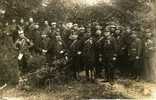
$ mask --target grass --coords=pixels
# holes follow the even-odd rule
[[[30,91],[25,91],[19,90],[13,87],[8,87],[8,88],[4,90],[4,97],[8,97],[13,98],[7,100],[71,100],[90,99],[127,99],[131,99],[136,98],[134,99],[147,98],[151,97],[149,96],[145,96],[142,94],[142,90],[144,87],[145,86],[154,87],[155,90],[155,84],[153,83],[137,82],[129,80],[129,86],[128,86],[123,83],[116,83],[113,85],[111,85],[108,83],[99,84],[86,82],[80,82],[74,81],[68,84],[60,86],[56,86],[52,91],[48,91],[47,89],[34,89]],[[16,98],[16,99],[12,99],[14,98]]]

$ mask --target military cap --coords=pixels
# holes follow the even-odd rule
[[[113,24],[109,26],[112,28],[116,28],[116,25]]]
[[[51,25],[56,25],[56,22],[52,22]]]
[[[83,26],[78,29],[80,30],[85,30],[85,26],[84,28]]]

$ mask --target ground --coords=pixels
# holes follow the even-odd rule
[[[71,100],[90,99],[98,99],[107,98],[134,99],[156,99],[156,84],[151,82],[146,82],[142,81],[138,82],[131,80],[126,79],[122,80],[120,80],[122,79],[118,80],[112,85],[106,82],[96,81],[95,83],[79,81],[80,82],[76,81],[71,82],[68,84],[60,86],[56,86],[53,90],[49,92],[47,89],[35,89],[31,91],[24,91],[16,89],[17,88],[8,87],[4,90],[3,94],[3,98],[5,98],[5,100]]]

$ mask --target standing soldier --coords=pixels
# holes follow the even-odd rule
[[[87,80],[89,80],[93,81],[94,79],[95,71],[94,66],[95,62],[94,64],[95,59],[94,61],[95,57],[94,50],[93,38],[91,36],[91,32],[87,32],[86,35],[85,40],[83,44],[83,57],[84,67],[86,72]]]
[[[117,70],[119,70],[123,67],[126,67],[124,66],[125,56],[126,52],[127,54],[126,49],[126,45],[124,41],[123,31],[122,30],[120,26],[117,26],[115,32],[114,36],[116,44],[117,54],[117,60],[115,66],[116,64]]]
[[[113,35],[115,35],[116,27],[115,23],[114,23],[110,25],[110,29],[111,35],[115,36]]]
[[[50,32],[51,31],[48,21],[44,21],[43,29],[42,34],[43,35],[48,35]]]
[[[104,33],[105,38],[102,40],[102,46],[101,44],[102,54],[102,58],[104,63],[105,71],[106,76],[105,74],[106,80],[106,81],[113,82],[114,76],[114,68],[115,70],[114,62],[116,62],[116,55],[117,57],[116,50],[116,45],[114,37],[112,36],[110,31],[108,31]]]
[[[132,34],[130,36],[131,40],[129,45],[128,48],[128,55],[129,59],[130,69],[132,69],[132,73],[130,74],[135,75],[134,78],[136,79],[140,78],[141,66],[142,52],[142,44],[141,40],[137,35],[135,31],[132,31]]]
[[[155,67],[156,63],[155,65],[155,59],[156,47],[155,36],[154,38],[152,32],[149,32],[152,30],[148,29],[146,31],[144,43],[144,54],[143,52],[144,56],[144,64],[145,76],[146,80],[149,80],[150,81],[155,79],[155,75],[151,74],[152,72],[153,74],[153,70],[156,70],[152,68]]]
[[[30,17],[29,20],[26,30],[26,34],[25,35],[30,39],[32,39],[33,35],[32,37],[33,31],[35,27],[34,28],[35,24],[33,18]]]
[[[59,69],[64,67],[66,62],[65,59],[65,55],[66,51],[65,48],[65,44],[60,34],[57,34],[56,37],[56,41],[55,54],[55,58],[54,63],[53,63],[55,67],[59,68]]]
[[[74,79],[78,79],[79,77],[79,73],[80,69],[82,66],[82,49],[83,45],[82,47],[82,41],[78,36],[77,34],[74,34],[69,37],[72,39],[69,49],[70,54],[71,58],[71,68],[73,75]]]
[[[21,32],[20,30],[19,35],[19,39],[17,39],[17,41],[15,43],[15,48],[19,51],[18,60],[19,64],[19,68],[21,72],[22,76],[23,75],[27,73],[32,69],[28,67],[27,64],[28,57],[30,56],[29,48],[33,46],[33,43],[26,37],[25,36],[22,30]]]
[[[37,24],[35,25],[34,26],[34,30],[32,32],[32,40],[34,44],[33,49],[32,47],[33,51],[32,49],[33,54],[40,54],[42,50],[41,47],[41,40],[42,42],[41,34],[39,30],[39,28],[40,28],[38,24]]]
[[[13,19],[11,24],[9,28],[10,28],[10,31],[12,35],[14,43],[17,39],[18,37],[17,26],[16,21],[17,20]]]
[[[18,30],[25,30],[25,28],[26,26],[23,18],[21,18],[18,26]]]
[[[55,37],[56,34],[57,24],[56,22],[52,22],[51,25],[51,32],[49,34],[50,39],[51,38]]]
[[[93,39],[94,43],[94,47],[95,59],[94,66],[96,71],[96,75],[95,76],[97,77],[101,77],[101,74],[100,76],[102,69],[102,61],[103,63],[102,58],[102,54],[101,43],[103,39],[103,38],[101,30],[97,30],[94,34]]]

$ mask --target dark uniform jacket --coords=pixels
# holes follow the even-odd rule
[[[95,60],[95,54],[94,49],[93,38],[91,37],[89,38],[84,41],[83,48],[83,57],[84,61],[83,59],[84,63],[88,63],[93,64]]]
[[[101,46],[102,50],[102,54],[104,58],[112,59],[115,55],[116,57],[117,49],[117,43],[116,45],[114,37],[110,36],[109,38],[104,38],[102,41],[102,45]]]
[[[138,57],[141,57],[142,51],[142,43],[140,38],[135,38],[134,40],[133,38],[129,46],[128,47],[128,55],[130,60],[135,60],[137,56]]]

